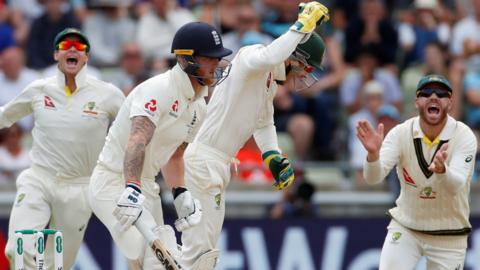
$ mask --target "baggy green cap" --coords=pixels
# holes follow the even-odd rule
[[[84,42],[87,46],[86,52],[88,53],[90,50],[90,44],[88,39],[79,29],[73,28],[67,28],[57,34],[54,40],[54,46],[56,49],[58,45],[65,37],[70,36],[76,36]]]
[[[425,85],[432,83],[438,83],[443,85],[447,88],[449,92],[453,92],[452,88],[450,84],[447,79],[443,76],[442,75],[430,74],[431,75],[427,75],[421,78],[417,85],[417,91],[423,89]]]

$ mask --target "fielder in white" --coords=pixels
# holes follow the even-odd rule
[[[208,256],[209,261],[202,270],[212,270],[216,264],[218,252],[215,248],[222,228],[225,211],[225,190],[230,180],[230,163],[244,143],[253,135],[263,154],[264,161],[273,173],[275,180],[274,186],[278,189],[288,187],[294,179],[294,174],[288,160],[280,154],[273,118],[273,100],[278,84],[286,83],[297,89],[307,87],[315,82],[312,76],[315,68],[320,68],[325,46],[319,35],[313,32],[317,24],[328,20],[328,8],[317,2],[310,2],[302,5],[298,20],[287,32],[267,46],[255,45],[242,48],[232,60],[232,67],[229,77],[219,86],[215,90],[209,102],[205,122],[200,128],[193,144],[188,146],[185,155],[185,177],[186,185],[194,197],[201,201],[203,212],[203,217],[200,224],[182,233],[183,264],[189,269],[200,256]]]
[[[17,180],[17,195],[11,212],[6,253],[13,267],[15,239],[15,230],[26,229],[41,230],[48,227],[63,231],[64,238],[64,267],[69,270],[74,262],[92,212],[87,200],[88,182],[104,142],[109,124],[115,117],[124,99],[123,93],[112,85],[101,81],[86,74],[90,46],[87,38],[78,29],[68,28],[56,35],[54,43],[55,47],[54,57],[58,64],[57,76],[35,81],[28,86],[15,98],[0,109],[0,128],[7,127],[28,114],[34,114],[33,145],[31,150],[32,166],[21,173]],[[24,242],[25,260],[25,269],[35,269],[34,253],[34,239],[29,239]],[[53,245],[52,241],[47,241],[46,269],[52,269],[52,256]]]
[[[400,270],[413,269],[422,256],[427,257],[427,269],[436,270],[458,270],[463,269],[467,245],[467,239],[471,229],[469,221],[469,193],[477,146],[476,138],[470,128],[463,123],[454,119],[447,114],[452,105],[452,89],[448,81],[440,75],[426,75],[418,83],[415,103],[420,115],[410,119],[392,129],[383,140],[383,127],[381,123],[375,131],[367,121],[360,121],[357,125],[357,135],[368,153],[364,166],[364,178],[368,184],[380,183],[396,164],[401,187],[401,191],[394,208],[390,209],[388,213],[392,219],[388,227],[388,232],[382,250],[379,270]]]
[[[182,26],[175,35],[172,44],[172,51],[176,56],[178,64],[168,71],[152,78],[139,85],[129,94],[108,134],[106,143],[100,155],[90,183],[89,198],[93,211],[109,230],[114,240],[122,252],[129,260],[131,266],[146,269],[164,269],[151,251],[141,234],[133,225],[140,215],[152,214],[155,223],[160,225],[153,230],[176,258],[179,254],[173,230],[170,226],[162,226],[164,222],[159,194],[159,187],[154,178],[161,170],[168,186],[173,189],[174,203],[178,216],[175,225],[178,231],[184,231],[198,223],[201,218],[201,207],[184,186],[184,167],[183,154],[187,144],[192,141],[205,117],[206,111],[205,97],[208,93],[208,87],[217,84],[227,76],[230,64],[221,58],[231,54],[231,50],[224,48],[220,36],[215,28],[205,23],[193,22]]]

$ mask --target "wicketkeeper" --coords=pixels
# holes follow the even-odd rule
[[[185,153],[186,185],[194,197],[201,201],[203,212],[203,217],[200,224],[182,233],[183,262],[187,269],[195,269],[210,270],[214,268],[218,257],[218,252],[215,248],[221,231],[225,213],[225,190],[230,180],[230,164],[239,150],[252,135],[263,153],[262,157],[275,178],[274,188],[279,189],[287,188],[294,181],[294,173],[288,160],[282,155],[277,142],[277,137],[273,119],[273,100],[278,84],[285,84],[298,90],[311,86],[316,80],[313,72],[321,66],[325,45],[320,36],[313,32],[318,24],[327,21],[329,17],[327,8],[318,2],[310,2],[302,5],[297,20],[288,31],[268,45],[254,45],[241,48],[232,61],[232,68],[229,76],[220,86],[216,87],[208,105],[207,116],[193,144],[189,145]]]

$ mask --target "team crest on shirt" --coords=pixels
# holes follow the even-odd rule
[[[465,160],[466,163],[468,163],[473,160],[473,156],[472,155],[468,155]]]
[[[426,187],[422,189],[420,193],[420,198],[425,199],[435,199],[436,197],[436,192],[432,190],[434,189],[431,187]]]
[[[18,195],[17,198],[15,205],[18,206],[24,199],[26,195],[25,193],[22,193]]]
[[[214,199],[216,204],[216,208],[217,210],[220,209],[221,199],[221,193],[219,193],[215,195]]]
[[[400,232],[394,232],[392,235],[391,243],[397,244],[402,235],[402,233]]]
[[[97,116],[98,114],[98,112],[96,110],[96,103],[93,101],[88,101],[83,107],[83,113],[84,113],[90,116]]]
[[[52,99],[48,96],[44,96],[44,107],[47,109],[51,109],[56,110],[56,107]]]
[[[410,176],[408,172],[404,167],[403,170],[403,176],[406,184],[407,184],[416,188],[417,186],[417,184],[415,182]]]

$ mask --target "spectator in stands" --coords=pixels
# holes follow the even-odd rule
[[[286,31],[287,31],[289,26],[296,20],[297,16],[297,6],[300,1],[268,0],[262,0],[262,4],[267,8],[263,15],[263,19],[262,28],[265,32],[274,37],[278,37]]]
[[[370,48],[374,51],[378,58],[380,66],[386,66],[393,70],[397,70],[394,64],[397,51],[398,41],[397,32],[393,24],[387,16],[384,4],[382,0],[361,0],[359,8],[359,17],[350,21],[346,30],[346,44],[345,59],[348,63],[352,63],[357,59],[363,48]]]
[[[237,179],[244,182],[253,183],[273,183],[273,177],[269,169],[265,166],[261,156],[261,152],[252,136],[239,151],[236,157],[238,160],[238,164],[233,164],[232,175]]]
[[[163,60],[170,57],[171,41],[176,31],[182,26],[187,23],[195,20],[195,18],[189,10],[176,6],[176,2],[173,0],[150,0],[151,8],[148,12],[141,17],[138,23],[137,36],[136,42],[141,46],[144,56],[148,59],[153,59],[155,58]]]
[[[28,85],[35,80],[39,79],[40,75],[35,71],[25,67],[25,58],[24,51],[18,47],[10,47],[0,54],[0,67],[1,71],[0,76],[0,106],[4,105],[18,95]],[[33,126],[33,120],[32,116],[28,116],[19,121],[20,126],[26,131],[30,131]]]
[[[387,135],[390,130],[400,123],[402,119],[400,114],[396,107],[388,104],[384,104],[379,108],[377,112],[376,119],[378,124],[383,124],[384,128],[384,134]],[[399,197],[400,189],[400,185],[398,177],[395,168],[390,171],[390,173],[386,176],[386,180],[391,191],[395,198]],[[365,160],[365,156],[363,160]],[[363,174],[362,177],[363,180]]]
[[[401,75],[401,86],[403,90],[403,114],[405,118],[409,118],[416,114],[417,110],[414,103],[411,101],[415,100],[416,94],[416,85],[420,78],[428,74],[439,74],[448,77],[448,69],[447,60],[448,56],[443,46],[437,42],[426,44],[424,51],[424,62],[412,66],[404,70]]]
[[[314,214],[314,210],[312,204],[312,197],[315,192],[315,188],[306,178],[304,169],[296,165],[295,169],[296,177],[296,181],[290,188],[283,191],[283,195],[281,201],[275,204],[270,211],[270,217],[274,219],[287,218],[312,217]]]
[[[15,45],[19,45],[23,46],[27,37],[29,29],[28,22],[25,20],[23,15],[20,10],[12,8],[4,3],[3,0],[0,0],[0,52],[4,49],[9,46]]]
[[[476,70],[480,69],[480,37],[479,33],[480,25],[480,0],[471,0],[473,13],[454,24],[450,46],[450,51],[453,57],[450,67],[450,77],[453,89],[458,90],[453,92],[463,93],[461,90],[463,86],[465,73],[472,70]],[[452,113],[452,116],[458,119],[461,115],[463,106],[462,101],[463,100],[461,95],[454,96],[454,105]]]
[[[340,87],[340,99],[341,105],[345,107],[348,113],[352,114],[358,111],[362,105],[362,86],[368,81],[375,80],[383,84],[385,92],[384,95],[386,103],[394,105],[400,110],[402,105],[402,93],[398,79],[390,72],[378,65],[378,60],[375,52],[370,49],[364,49],[357,54],[356,69],[346,76]]]
[[[308,114],[308,102],[297,92],[285,86],[279,85],[277,92],[274,98],[274,120],[277,132],[288,132],[292,139],[294,152],[294,155],[289,157],[289,158],[301,160],[312,160],[312,146],[315,127],[314,121],[311,115]]]
[[[260,18],[252,4],[241,4],[237,9],[236,18],[237,23],[234,27],[234,30],[228,33],[223,35],[223,39],[224,45],[232,50],[233,52],[229,59],[232,59],[241,47],[249,45],[258,44],[262,44],[266,45],[271,43],[274,40],[271,36],[261,33],[261,22]]]
[[[16,42],[15,43],[14,31],[13,27],[8,23],[9,13],[10,12],[6,6],[0,0],[0,53],[1,55],[2,51],[11,46],[14,46]]]
[[[117,71],[112,74],[110,78],[105,78],[106,81],[109,81],[119,88],[123,91],[125,95],[128,95],[132,89],[140,83],[147,79],[149,76],[145,65],[145,61],[141,50],[139,44],[134,42],[130,42],[123,45],[121,56],[121,63],[120,67]]]
[[[204,0],[203,3],[195,8],[194,13],[198,16],[199,20],[210,24],[214,26],[223,35],[232,31],[236,28],[237,22],[237,10],[242,1],[232,0]],[[249,2],[248,1],[243,1],[244,2]]]
[[[362,108],[351,116],[348,120],[349,138],[348,142],[350,155],[350,164],[351,168],[354,172],[355,183],[359,186],[363,185],[363,163],[367,155],[367,151],[364,148],[361,143],[356,137],[355,127],[360,120],[367,120],[372,126],[376,126],[378,122],[377,119],[377,115],[379,108],[384,104],[384,86],[378,81],[373,80],[365,83],[362,90]]]
[[[480,123],[480,64],[479,67],[475,69],[467,70],[464,81],[464,88],[466,100],[466,105],[468,105],[466,109],[466,123],[473,126],[476,123]]]
[[[92,48],[90,55],[90,60],[91,64],[101,67],[118,65],[120,61],[121,52],[123,44],[134,40],[135,30],[135,22],[127,16],[126,9],[132,4],[132,0],[91,0],[91,6],[97,9],[86,19],[83,26],[83,30],[90,39]]]
[[[23,132],[21,126],[14,124],[9,128],[0,129],[0,185],[9,185],[13,187],[15,186],[15,181],[20,172],[29,167],[31,163],[28,151],[22,145],[22,138]]]
[[[63,6],[65,0],[40,0],[46,10],[39,18],[34,20],[28,36],[26,49],[27,59],[27,66],[34,69],[43,69],[55,63],[53,58],[54,48],[52,45],[54,41],[55,35],[67,27],[71,27],[80,28],[80,23],[73,14],[71,10],[64,11]]]
[[[413,4],[414,8],[413,13],[414,23],[401,23],[399,26],[399,42],[404,54],[403,64],[407,66],[411,64],[420,63],[424,61],[424,51],[427,45],[434,42],[438,42],[443,45],[447,45],[450,38],[450,26],[446,21],[441,21],[442,17],[439,13],[441,10],[437,0],[415,0]]]

